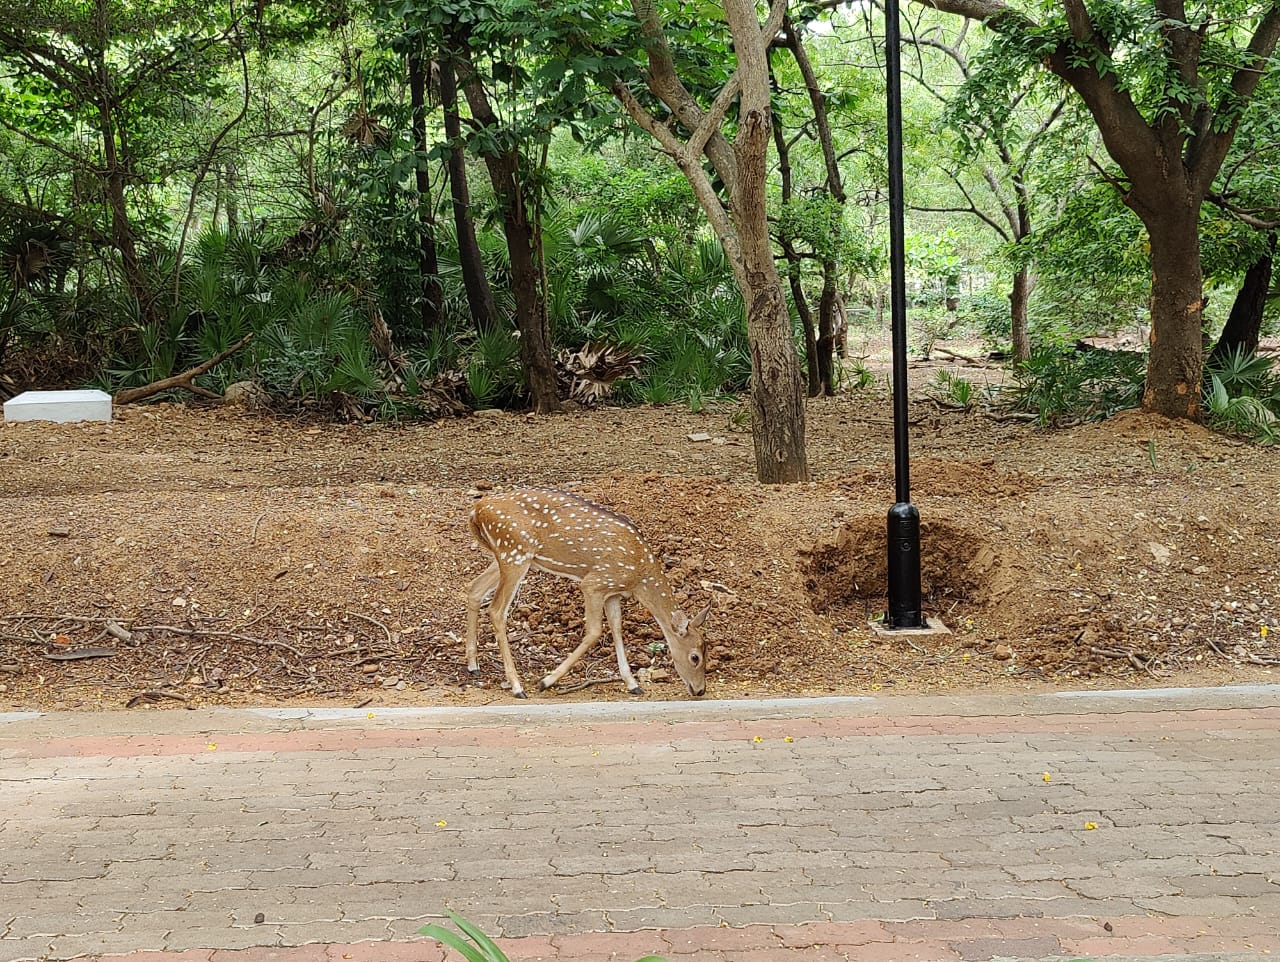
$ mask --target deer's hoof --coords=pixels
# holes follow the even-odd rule
[[[477,667],[467,667],[467,673],[474,677],[480,675],[480,669]]]
[[[539,688],[541,691],[545,691],[549,689],[552,685],[544,678],[539,681]]]
[[[527,699],[527,694],[522,690],[514,693],[514,697],[521,699]]]
[[[638,685],[634,687],[627,690],[630,692],[628,693],[634,696],[640,696],[644,694],[644,689]]]

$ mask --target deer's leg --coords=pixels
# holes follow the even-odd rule
[[[644,692],[634,678],[627,659],[622,634],[622,623],[621,596],[612,596],[605,602],[605,612],[615,644],[619,673],[626,686],[628,692],[634,695],[642,695]]]
[[[503,566],[499,562],[494,562],[498,569],[498,582],[489,609],[504,666],[504,670],[513,696],[519,698],[527,698],[519,678],[512,655],[507,630],[507,620],[510,608],[515,599],[520,585],[531,565],[531,560],[518,564]]]
[[[585,636],[580,645],[551,672],[541,680],[540,687],[545,690],[553,686],[592,648],[599,642],[603,633],[602,618],[604,606],[604,597],[598,590],[593,590],[584,580],[583,587],[585,602],[584,620]]]
[[[500,577],[498,564],[496,559],[484,572],[473,581],[467,593],[467,627],[465,650],[467,670],[473,675],[479,673],[477,653],[480,609],[489,595],[494,592]]]

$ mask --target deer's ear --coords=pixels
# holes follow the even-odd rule
[[[676,634],[682,636],[686,634],[690,626],[689,620],[682,610],[675,608],[670,617],[671,625]]]
[[[690,623],[690,626],[695,629],[700,628],[706,621],[711,611],[711,604],[709,603],[701,610],[695,616]]]

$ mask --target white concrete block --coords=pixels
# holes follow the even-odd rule
[[[4,403],[5,422],[32,421],[37,420],[59,422],[98,421],[110,421],[112,416],[111,396],[101,390],[64,390],[60,391],[26,391]]]

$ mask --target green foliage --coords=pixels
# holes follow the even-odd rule
[[[552,166],[548,174],[548,187],[581,217],[603,216],[649,233],[660,251],[668,251],[679,245],[692,243],[702,225],[703,217],[688,181],[668,161],[653,158],[652,151],[639,149],[633,141],[611,141],[601,145],[600,153],[586,153],[568,137],[556,137],[552,146]]]
[[[296,399],[305,404],[330,403],[344,395],[371,402],[380,389],[367,323],[357,312],[350,296],[342,292],[313,291],[307,281],[293,280],[277,291],[289,305],[287,313],[265,325],[257,342],[258,377],[271,394],[279,398]]]
[[[989,349],[1007,349],[1012,336],[1012,324],[1008,297],[992,287],[976,292],[973,296],[965,298],[964,309],[967,320]]]
[[[876,381],[876,375],[867,368],[861,360],[856,360],[849,364],[840,366],[841,375],[840,379],[842,384],[847,386],[852,392],[858,392],[866,390],[874,385]]]
[[[519,342],[512,330],[502,328],[481,332],[463,353],[467,386],[477,407],[493,407],[512,403],[522,390],[522,374],[519,362]]]
[[[1218,379],[1228,393],[1233,396],[1244,395],[1264,397],[1276,386],[1270,358],[1246,350],[1242,345],[1238,345],[1219,360],[1211,361],[1206,368],[1207,372]]]
[[[813,195],[795,198],[780,207],[778,215],[777,232],[780,237],[811,251],[820,259],[836,260],[844,251],[848,243],[845,233],[844,208],[836,199],[825,193],[817,193]]]
[[[1220,430],[1246,437],[1260,444],[1269,445],[1280,443],[1280,377],[1276,377],[1271,360],[1238,348],[1224,359],[1207,367],[1208,383],[1205,394],[1205,402],[1211,424]]]
[[[969,411],[977,401],[977,393],[973,384],[970,380],[944,369],[936,372],[933,387],[934,396],[946,403]]]
[[[709,402],[720,400],[746,389],[750,379],[750,355],[741,300],[734,288],[692,304],[678,325],[654,317],[641,329],[647,333],[641,346],[647,358],[639,383],[619,385],[619,396],[660,405],[682,399],[694,411],[702,410]]]
[[[1092,350],[1077,352],[1051,347],[1034,349],[1029,360],[1019,365],[1015,371],[1016,385],[1005,392],[1013,409],[1036,413],[1039,426],[1056,426],[1106,418],[1120,410],[1137,406],[1141,398],[1145,372],[1145,356],[1135,352]]]
[[[929,358],[937,341],[945,338],[955,327],[958,321],[957,313],[945,310],[940,304],[913,308],[910,313],[914,327],[918,336],[919,350],[922,357]]]
[[[907,268],[925,281],[926,290],[932,290],[939,298],[953,297],[957,291],[963,266],[963,260],[959,251],[959,233],[952,228],[942,232],[924,235],[912,235],[906,239],[905,252]]]

